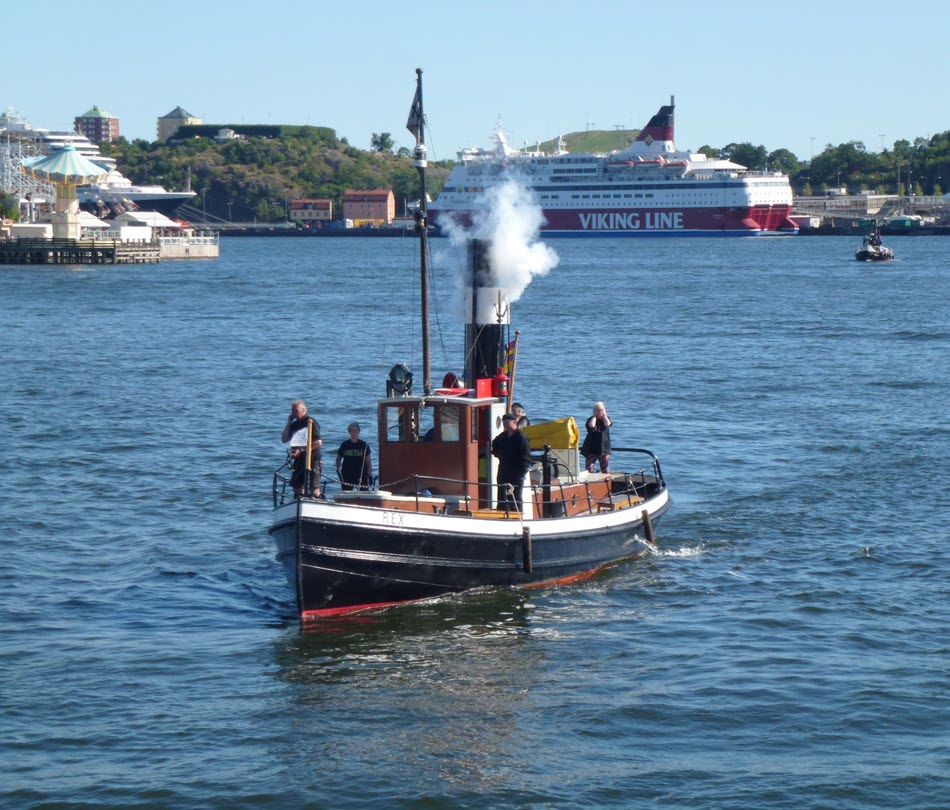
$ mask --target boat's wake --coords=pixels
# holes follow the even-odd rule
[[[659,547],[648,542],[646,542],[648,556],[655,557],[696,558],[705,553],[704,546],[683,547],[676,549]]]

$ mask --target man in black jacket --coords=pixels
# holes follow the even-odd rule
[[[495,437],[491,445],[492,454],[500,460],[497,475],[498,493],[498,508],[523,513],[522,488],[526,473],[532,464],[530,440],[517,426],[517,417],[511,412],[504,414],[502,418],[504,432]]]

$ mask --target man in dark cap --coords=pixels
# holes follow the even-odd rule
[[[517,426],[517,417],[511,412],[503,414],[502,420],[504,431],[494,438],[491,445],[492,454],[499,459],[497,476],[498,492],[498,508],[523,513],[522,489],[526,473],[532,464],[530,440]]]

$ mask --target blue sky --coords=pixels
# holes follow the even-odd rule
[[[947,89],[950,2],[939,0],[745,4],[698,2],[668,4],[610,0],[594,3],[526,0],[422,3],[345,2],[273,3],[235,1],[139,2],[105,6],[50,0],[39,5],[17,2],[4,9],[5,67],[0,106],[11,106],[38,128],[71,129],[73,118],[96,104],[118,117],[124,137],[156,139],[156,119],[180,105],[207,123],[304,124],[329,126],[355,146],[368,149],[372,132],[391,132],[398,146],[412,145],[405,123],[414,88],[415,67],[423,67],[430,156],[450,160],[461,146],[486,145],[499,118],[515,146],[585,129],[640,128],[672,94],[676,97],[676,140],[681,149],[749,140],[770,150],[785,147],[804,160],[831,144],[861,140],[870,151],[950,129],[950,93]]]

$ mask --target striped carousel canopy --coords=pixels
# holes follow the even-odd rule
[[[81,155],[72,145],[66,145],[47,156],[30,158],[23,162],[22,170],[27,174],[37,179],[57,184],[70,185],[82,185],[99,182],[105,179],[108,174],[108,170]]]

